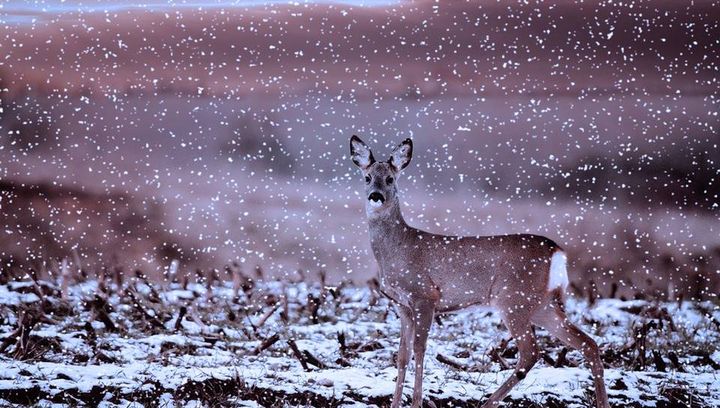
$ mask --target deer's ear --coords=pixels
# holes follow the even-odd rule
[[[374,163],[376,162],[369,147],[357,136],[353,135],[351,138],[350,143],[351,158],[354,163],[363,170],[366,169]]]
[[[398,171],[402,170],[410,163],[412,156],[413,147],[412,140],[408,138],[404,140],[404,141],[393,150],[389,163]]]

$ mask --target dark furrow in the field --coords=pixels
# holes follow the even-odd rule
[[[211,378],[203,381],[189,381],[176,389],[166,388],[159,382],[145,382],[140,389],[130,390],[123,388],[96,385],[88,391],[82,391],[76,388],[71,388],[56,392],[49,391],[38,385],[28,388],[0,389],[0,399],[15,404],[32,406],[41,400],[45,400],[73,405],[82,404],[89,406],[97,406],[102,400],[120,404],[122,400],[138,402],[146,406],[155,406],[159,404],[161,395],[167,393],[172,395],[177,400],[200,400],[208,406],[226,406],[230,398],[235,398],[254,401],[264,406],[283,406],[287,404],[295,406],[336,407],[349,402],[346,398],[330,398],[310,392],[289,393],[282,390],[247,385],[240,379],[223,379]],[[153,387],[146,387],[149,383]]]
[[[376,405],[382,407],[390,406],[390,396],[366,396],[353,392],[347,392],[341,397],[328,397],[311,392],[288,392],[278,389],[249,385],[239,378],[229,379],[210,378],[202,381],[189,381],[176,389],[165,388],[158,381],[147,381],[142,386],[130,391],[116,387],[95,386],[89,391],[81,391],[77,389],[67,389],[55,393],[43,389],[39,386],[19,389],[0,389],[0,399],[15,404],[31,406],[42,400],[75,405],[97,406],[101,401],[119,403],[123,400],[137,402],[150,407],[159,406],[161,395],[167,393],[172,395],[176,401],[201,400],[206,406],[213,407],[227,406],[231,398],[254,401],[262,406],[268,407],[297,406],[324,407],[332,408],[354,402]],[[656,408],[703,408],[712,406],[697,398],[691,391],[680,388],[672,388],[664,393],[665,400],[658,400]],[[426,399],[430,401],[438,408],[477,408],[484,400],[463,400],[452,398],[437,398],[429,395]],[[505,406],[515,408],[541,408],[539,404],[533,400],[505,398]],[[568,402],[549,395],[542,403],[543,408],[568,408]],[[621,406],[632,408],[642,408],[641,404],[635,400],[625,400]]]

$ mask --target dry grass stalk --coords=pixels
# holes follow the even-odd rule
[[[490,360],[499,364],[504,371],[513,367],[504,359],[500,352],[506,349],[510,339],[502,339],[501,343],[496,347],[492,348],[488,353]]]
[[[265,350],[273,346],[280,338],[280,334],[276,333],[262,341],[260,345],[255,349],[253,353],[254,355],[258,355]]]
[[[167,272],[165,278],[167,283],[168,282],[177,283],[178,281],[179,260],[175,259],[173,259],[168,267]]]
[[[657,350],[652,350],[652,353],[655,367],[658,372],[665,372],[666,370],[666,364]]]
[[[203,331],[207,330],[207,325],[196,315],[192,309],[193,308],[188,308],[188,310],[187,315],[199,326],[200,326]]]
[[[312,324],[318,324],[319,320],[319,316],[318,315],[321,303],[320,299],[312,294],[307,294],[307,308],[310,314]]]
[[[149,313],[147,309],[142,305],[136,295],[134,290],[127,291],[127,296],[129,297],[131,305],[143,316],[145,320],[155,327],[162,329],[164,329],[163,323],[159,321],[157,317],[153,314]]]
[[[309,365],[312,365],[321,369],[327,368],[328,367],[313,355],[313,354],[306,350],[300,350],[294,340],[290,339],[288,343],[295,356],[300,362],[302,366],[305,371],[310,371]]]
[[[321,369],[325,369],[328,367],[307,350],[303,350],[303,355],[304,355],[307,362],[312,365]]]
[[[469,369],[470,368],[466,365],[450,358],[439,353],[435,356],[438,361],[455,369],[463,371],[468,371]]]
[[[40,276],[43,277],[48,277],[48,279],[51,279],[52,278],[48,272],[46,260],[44,259],[39,262],[40,264]]]
[[[184,318],[187,313],[187,307],[183,306],[180,307],[180,308],[178,317],[174,325],[174,330],[176,331],[180,331],[182,327],[182,319]]]
[[[29,272],[28,274],[32,282],[37,282],[38,278],[38,272],[34,269],[36,268],[30,268]]]
[[[368,303],[368,307],[372,307],[376,305],[379,299],[381,294],[380,290],[379,281],[375,278],[367,280],[367,284],[370,290],[371,294],[371,298]]]
[[[676,371],[683,373],[687,372],[686,371],[684,367],[679,360],[679,359],[676,353],[672,351],[668,352],[668,357]]]
[[[95,350],[97,345],[97,335],[91,323],[89,322],[85,322],[84,327],[83,325],[85,332],[86,330],[87,341],[93,350]]]
[[[161,298],[154,286],[149,280],[146,274],[139,269],[135,269],[135,274],[136,278],[143,282],[150,290],[150,294],[149,298],[152,302],[157,303],[161,303]]]
[[[598,291],[597,286],[594,280],[590,280],[587,290],[588,305],[591,309],[594,306],[596,301],[598,297]]]
[[[28,343],[30,333],[38,322],[38,318],[36,314],[29,310],[20,311],[18,318],[17,327],[10,336],[6,337],[0,345],[0,352],[4,352],[10,345],[17,343],[15,355],[19,355],[26,354]]]
[[[282,305],[282,310],[280,314],[281,319],[284,323],[288,323],[290,318],[289,315],[289,302],[288,297],[284,288],[284,292],[280,300],[280,301]]]
[[[37,273],[35,273],[35,269],[31,269],[30,277],[33,284],[33,289],[36,295],[41,299],[43,299],[45,295],[44,292],[40,286],[38,279]]]
[[[278,302],[269,310],[264,313],[254,326],[256,329],[263,326],[266,322],[275,312],[281,308],[282,304]]]
[[[256,280],[260,281],[264,280],[264,271],[261,265],[257,264],[254,269]]]
[[[702,352],[700,361],[704,364],[711,367],[715,370],[720,370],[720,364],[714,361],[707,352]]]
[[[70,278],[70,273],[66,257],[62,259],[61,266],[61,299],[65,301],[69,300],[68,299],[68,290]]]
[[[26,313],[23,320],[19,325],[18,343],[14,354],[14,358],[20,360],[24,359],[30,354],[31,350],[30,334],[38,322],[37,319],[32,316],[28,313]]]
[[[305,371],[310,371],[308,364],[305,357],[301,352],[297,346],[297,345],[294,340],[291,339],[287,341],[287,342],[292,351],[294,355],[299,361],[301,365]]]
[[[213,287],[215,283],[220,281],[217,269],[213,268],[208,271],[207,275],[206,288],[206,296],[208,300],[212,300],[214,298]]]
[[[567,358],[568,349],[567,347],[563,347],[559,353],[554,365],[555,368],[563,368],[561,367],[571,366],[568,361]]]
[[[117,331],[117,327],[112,320],[109,315],[111,308],[109,304],[105,298],[97,294],[96,294],[92,302],[89,303],[93,311],[94,317],[100,320],[105,326],[108,331],[113,332]]]
[[[324,269],[320,269],[318,273],[319,274],[320,288],[320,292],[319,297],[323,303],[325,301],[328,295],[328,291],[329,287],[327,285],[327,271]]]
[[[116,285],[118,293],[118,295],[122,297],[124,294],[124,272],[122,266],[116,265],[113,269],[113,275],[114,281]]]
[[[549,366],[555,367],[556,365],[556,360],[551,357],[548,353],[543,352],[542,354],[541,352],[541,357],[545,363]]]
[[[75,265],[77,269],[77,273],[79,276],[83,276],[85,274],[83,269],[82,267],[81,258],[77,249],[77,246],[76,246],[72,248],[73,263],[75,264]]]
[[[233,299],[236,303],[239,299],[239,294],[241,287],[242,281],[244,277],[241,270],[239,266],[234,268],[231,268],[232,280]]]
[[[98,294],[103,294],[101,295],[106,296],[109,292],[107,284],[107,268],[103,267],[96,271],[97,275],[98,289]]]
[[[346,342],[346,337],[344,332],[338,332],[337,335],[338,342],[339,344],[339,348],[341,356],[346,357],[348,352],[348,348]]]
[[[203,272],[200,268],[197,268],[195,271],[196,283],[200,284],[204,284],[205,282],[205,276]]]

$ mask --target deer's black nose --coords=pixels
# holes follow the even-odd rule
[[[372,192],[369,196],[368,198],[369,200],[382,203],[385,199],[383,195],[378,192]]]

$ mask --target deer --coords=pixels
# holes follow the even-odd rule
[[[566,252],[549,238],[537,235],[523,234],[488,236],[451,236],[435,234],[414,228],[406,223],[401,212],[397,180],[412,158],[413,142],[408,138],[397,146],[386,161],[376,161],[370,148],[355,134],[350,141],[350,157],[365,178],[365,210],[368,222],[371,248],[378,265],[378,277],[380,292],[396,305],[400,322],[400,336],[397,357],[397,375],[391,408],[400,407],[407,368],[412,354],[414,358],[415,375],[411,407],[421,407],[423,395],[423,368],[428,336],[435,315],[454,312],[474,306],[488,306],[496,310],[517,345],[518,355],[516,368],[481,407],[486,408],[499,406],[510,390],[524,378],[540,357],[534,330],[535,325],[542,327],[567,346],[581,351],[592,375],[597,408],[610,408],[604,381],[604,370],[597,343],[567,318],[565,310],[565,290],[568,284]]]

